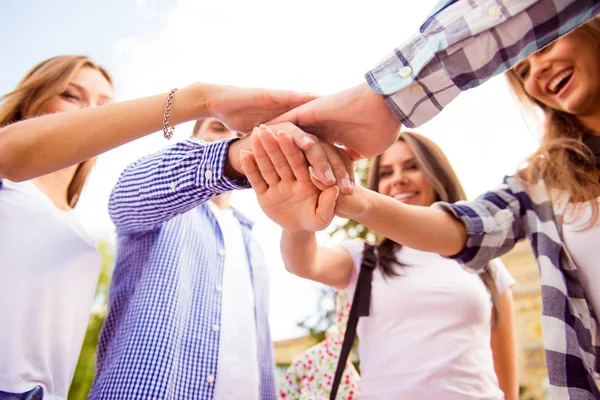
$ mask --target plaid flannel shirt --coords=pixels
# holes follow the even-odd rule
[[[466,224],[468,240],[465,248],[453,258],[472,271],[481,271],[486,268],[490,260],[507,252],[521,239],[528,237],[538,265],[541,278],[543,315],[542,320],[543,340],[550,384],[549,394],[551,399],[591,400],[600,398],[600,392],[594,380],[599,379],[598,344],[598,322],[589,304],[585,299],[583,287],[577,276],[577,268],[563,243],[561,218],[569,201],[569,194],[563,191],[553,190],[549,191],[542,180],[532,184],[525,184],[514,177],[507,177],[502,185],[471,202],[447,203],[438,203],[434,205],[451,213]]]
[[[110,287],[108,315],[100,335],[95,379],[88,399],[212,399],[218,375],[220,329],[222,309],[223,273],[225,250],[223,236],[216,219],[205,202],[226,191],[250,187],[246,181],[241,185],[225,177],[223,171],[230,140],[207,143],[193,140],[186,140],[133,163],[121,175],[110,197],[109,208],[111,217],[117,228],[118,246],[115,267]],[[250,221],[234,210],[234,215],[240,222],[250,268],[254,297],[261,400],[276,399],[273,349],[268,320],[268,272],[261,250],[252,235]]]
[[[418,33],[396,49],[377,66],[366,74],[366,79],[375,92],[384,95],[385,101],[404,126],[411,128],[421,125],[435,116],[462,91],[478,86],[492,77],[509,69],[521,60],[597,14],[600,9],[600,1],[594,0],[444,0],[439,2],[433,13],[428,17]]]

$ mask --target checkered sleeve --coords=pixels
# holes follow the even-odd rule
[[[119,234],[125,234],[149,230],[154,228],[177,215],[181,214],[210,199],[229,190],[249,188],[247,181],[237,183],[224,175],[224,167],[231,139],[208,143],[195,140],[185,140],[154,154],[143,158],[132,164],[123,171],[109,198],[109,212]]]
[[[426,122],[436,115],[462,91],[478,86],[492,77],[509,69],[521,60],[596,15],[600,9],[600,1],[594,0],[448,0],[441,2],[423,24],[418,33],[396,49],[374,68],[366,73],[366,79],[375,92],[383,95],[387,104],[405,126],[413,128]]]
[[[442,202],[435,203],[434,206],[448,212],[465,224],[467,233],[467,243],[463,250],[452,257],[468,269],[474,272],[481,272],[487,268],[491,260],[504,254],[514,247],[517,242],[525,237],[524,225],[521,216],[528,207],[529,197],[515,185],[514,178],[509,177],[496,189],[485,193],[474,201],[466,202],[460,202],[453,204]]]

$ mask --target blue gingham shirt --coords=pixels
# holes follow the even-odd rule
[[[507,252],[521,239],[528,238],[538,265],[542,287],[542,321],[543,341],[550,384],[549,393],[551,399],[563,399],[584,400],[600,399],[600,394],[595,381],[600,378],[599,349],[599,328],[598,321],[584,295],[584,290],[577,273],[577,268],[563,241],[563,227],[561,221],[570,197],[567,192],[547,189],[542,180],[527,184],[513,177],[507,177],[502,185],[471,202],[460,202],[456,204],[442,203],[434,204],[462,220],[466,226],[468,239],[465,248],[453,258],[473,271],[482,271],[488,264],[490,260]]]
[[[413,128],[426,122],[435,116],[462,91],[478,86],[492,77],[509,69],[521,60],[552,41],[575,28],[598,13],[600,2],[595,0],[442,0],[421,27],[418,33],[398,47],[377,66],[366,74],[366,79],[375,92],[384,95],[385,101],[404,126]]]
[[[224,241],[216,219],[205,202],[229,190],[247,188],[247,182],[237,183],[224,176],[223,170],[230,140],[209,143],[187,140],[134,163],[123,172],[110,197],[109,210],[117,229],[118,248],[115,268],[110,287],[108,315],[100,336],[95,379],[89,399],[213,399],[219,356],[219,331],[212,328],[221,324]],[[234,214],[241,224],[254,291],[261,399],[275,399],[274,359],[268,321],[268,291],[267,270],[262,253],[251,233],[251,223],[234,209]]]

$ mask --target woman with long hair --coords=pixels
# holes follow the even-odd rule
[[[327,189],[320,195],[326,198],[319,210],[320,215],[331,217],[330,207],[335,207],[335,212],[356,220],[376,232],[402,245],[447,256],[474,272],[485,271],[490,261],[512,249],[518,241],[528,238],[537,262],[542,282],[542,330],[549,380],[549,396],[553,399],[600,399],[598,387],[600,372],[598,315],[600,311],[599,260],[600,221],[598,215],[600,196],[600,18],[595,18],[519,63],[506,74],[519,99],[536,115],[543,114],[545,122],[544,131],[539,148],[516,174],[505,178],[503,184],[470,202],[440,202],[431,207],[413,207],[357,186],[354,196],[339,196],[335,204],[336,189]],[[245,168],[252,168],[250,156],[244,156]],[[285,223],[294,226],[293,214],[289,214]],[[305,195],[316,196],[308,188]]]
[[[486,271],[479,275],[467,273],[457,262],[401,245],[387,236],[375,247],[379,263],[373,274],[371,308],[369,316],[360,319],[357,328],[361,365],[360,398],[396,399],[403,398],[438,399],[517,399],[516,356],[511,287],[514,281],[501,262],[495,260]],[[347,292],[352,296],[355,289],[365,243],[359,238],[334,247],[318,245],[314,232],[301,230],[287,223],[287,219],[306,218],[302,211],[309,201],[307,196],[320,196],[317,189],[313,186],[306,165],[285,134],[275,135],[264,129],[254,133],[253,152],[257,167],[250,156],[243,156],[242,163],[249,179],[257,194],[259,203],[267,215],[283,227],[281,242],[282,255],[287,269],[298,276],[316,281]],[[374,160],[370,171],[369,190],[390,202],[424,208],[440,200],[453,202],[465,199],[464,192],[451,166],[439,147],[423,136],[410,132],[402,132],[398,141]],[[273,156],[273,151],[266,152],[279,139],[283,153],[290,161],[287,168]],[[335,201],[336,189],[327,189],[318,201],[322,210]],[[377,213],[378,203],[364,213]],[[321,212],[320,217],[325,221],[329,218]],[[280,180],[273,179],[276,173]]]
[[[97,155],[112,148],[153,132],[168,128],[185,121],[216,116],[233,129],[243,132],[315,97],[290,92],[240,88],[199,83],[165,94],[114,104],[113,82],[108,72],[86,56],[59,56],[42,62],[29,71],[12,92],[0,97],[0,252],[2,256],[0,290],[0,398],[66,398],[86,329],[101,264],[100,252],[83,231],[73,212]],[[240,140],[231,144],[229,151],[237,157]],[[325,165],[320,164],[319,170],[325,172]]]

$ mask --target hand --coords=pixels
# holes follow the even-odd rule
[[[327,187],[322,191],[315,187],[311,181],[305,156],[295,144],[291,136],[284,131],[280,132],[278,138],[268,127],[262,126],[251,134],[252,153],[243,151],[240,158],[245,174],[256,193],[259,204],[267,216],[286,230],[291,232],[305,230],[313,231],[325,229],[334,217],[334,210],[335,202],[339,192],[337,186]]]
[[[375,156],[383,152],[397,140],[401,124],[386,104],[382,96],[372,91],[368,84],[364,83],[353,88],[331,95],[318,98],[288,112],[267,123],[274,124],[282,122],[290,122],[328,142],[341,145],[363,157],[370,157]]]
[[[349,219],[356,219],[369,210],[369,203],[368,196],[371,191],[370,190],[359,185],[356,185],[353,193],[349,194],[340,194],[337,199],[335,206],[335,215],[342,218]],[[320,190],[325,190],[327,187],[311,172],[311,182]]]
[[[253,134],[233,143],[230,147],[229,155],[231,166],[238,171],[241,177],[241,165],[236,157],[242,150],[252,150],[251,137],[258,132],[262,138],[267,133],[260,133],[261,130],[271,131],[279,133],[284,132],[293,139],[294,145],[302,151],[311,171],[322,183],[324,188],[336,184],[344,194],[352,194],[354,189],[354,167],[352,162],[343,150],[332,145],[321,141],[313,135],[307,133],[290,123],[283,123],[267,127],[263,125],[253,131]],[[267,152],[280,152],[279,146],[276,135],[268,135],[263,144]]]
[[[231,130],[247,133],[257,126],[276,117],[292,109],[315,99],[315,95],[288,91],[246,88],[220,85],[202,84],[204,90],[207,94],[204,106],[207,114],[222,121]]]

